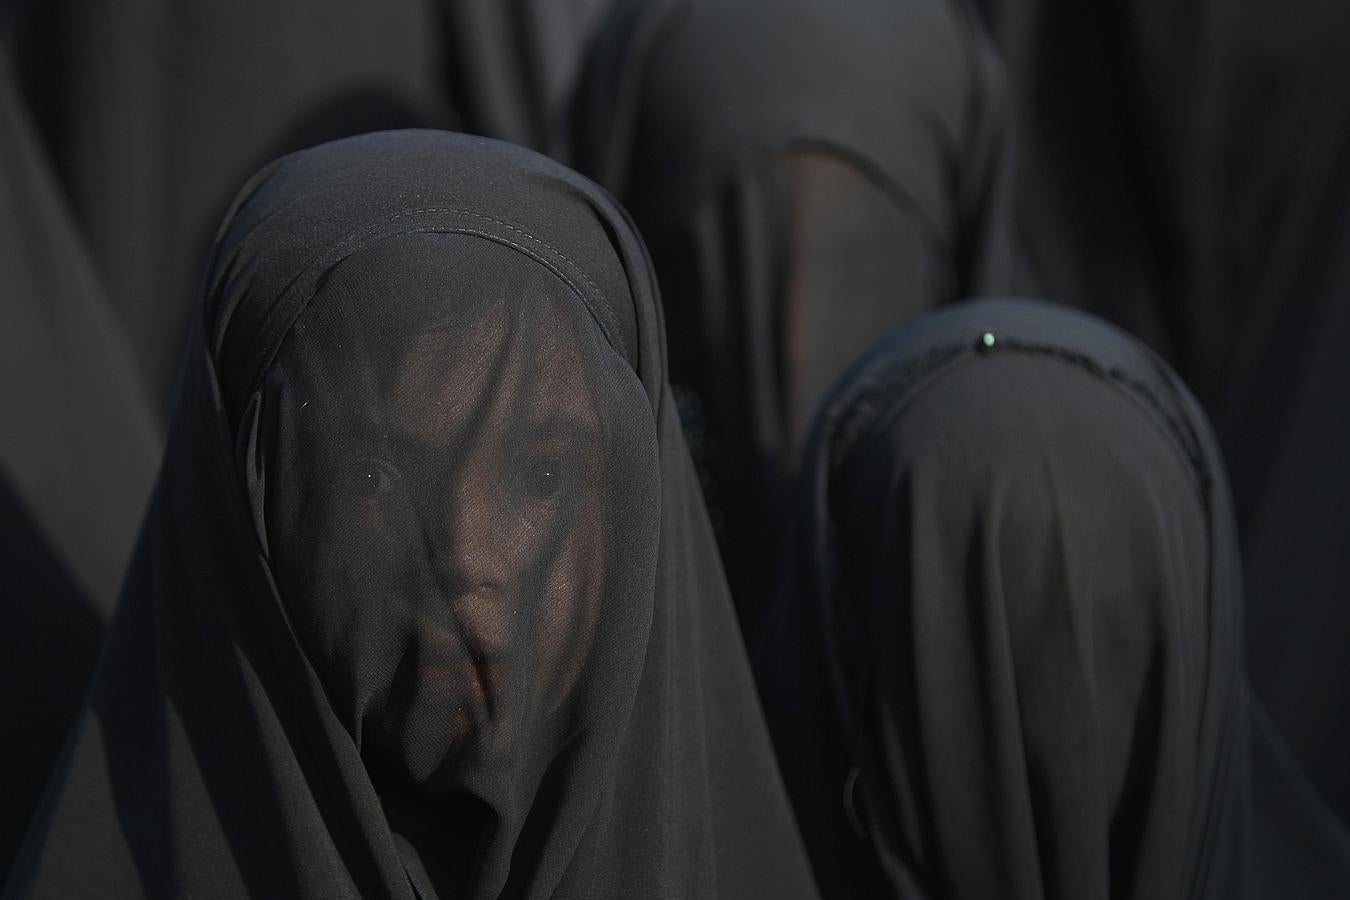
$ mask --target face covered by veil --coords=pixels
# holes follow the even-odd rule
[[[593,47],[576,99],[575,161],[630,208],[651,249],[670,326],[671,374],[718,529],[734,597],[749,632],[779,559],[787,496],[816,410],[832,384],[877,336],[941,304],[974,294],[1002,292],[1009,245],[1002,228],[1004,116],[1001,70],[972,12],[951,0],[856,0],[842,5],[802,0],[625,0],[616,4]]]
[[[776,896],[812,896],[813,886],[778,776],[666,381],[660,317],[645,251],[622,211],[591,183],[528,151],[491,141],[432,132],[394,132],[329,144],[279,160],[246,187],[217,244],[201,322],[186,355],[166,464],[89,703],[12,883],[19,892],[85,894],[95,885],[156,894],[215,892],[319,896],[741,896],[764,885]]]
[[[638,602],[655,555],[653,517],[659,507],[656,450],[650,426],[642,421],[642,387],[603,346],[584,310],[571,310],[563,282],[512,248],[472,236],[423,233],[383,242],[345,259],[330,272],[311,315],[299,319],[268,375],[263,392],[263,438],[275,462],[264,470],[269,546],[280,588],[298,636],[373,775],[394,825],[426,799],[478,797],[451,802],[460,826],[488,815],[522,816],[560,749],[596,727],[579,709],[624,691],[610,679],[634,673],[640,648]]]
[[[826,896],[1010,897],[1241,897],[1250,889],[1251,782],[1249,699],[1243,672],[1240,561],[1221,459],[1200,407],[1161,360],[1122,333],[1082,314],[1022,300],[953,305],[891,334],[836,387],[818,419],[801,485],[795,568],[784,580],[755,647],[757,675],[784,774]]]

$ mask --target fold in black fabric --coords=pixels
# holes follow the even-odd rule
[[[570,152],[568,135],[570,128],[569,106],[586,48],[614,0],[454,0],[447,5],[462,80],[458,94],[468,124],[478,132],[537,149],[547,149],[553,157],[565,160]]]
[[[8,57],[0,52],[0,270],[3,274],[3,319],[0,323],[0,532],[0,604],[6,624],[0,630],[0,740],[6,762],[0,769],[0,879],[17,847],[50,768],[80,704],[149,493],[158,456],[158,436],[150,406],[119,325],[104,298],[12,78]]]
[[[1017,138],[1015,192],[1011,205],[1018,251],[1015,289],[1086,308],[1138,336],[1172,365],[1207,405],[1217,378],[1212,355],[1228,346],[1237,297],[1227,297],[1229,314],[1201,325],[1197,311],[1204,305],[1189,272],[1201,234],[1188,234],[1186,217],[1197,213],[1201,194],[1222,165],[1217,157],[1204,162],[1186,146],[1193,126],[1196,73],[1208,66],[1206,49],[1200,42],[1205,0],[1119,0],[1081,5],[1064,0],[993,0],[985,5],[1007,70],[1009,111]]]
[[[1001,74],[972,14],[947,0],[900,3],[866,0],[842,4],[809,0],[630,0],[616,5],[593,50],[577,95],[574,162],[620,196],[643,230],[661,280],[671,334],[672,374],[717,524],[737,606],[748,623],[776,559],[781,500],[816,406],[834,379],[884,331],[939,303],[1001,287],[1005,245],[998,233],[1003,121]]]
[[[1342,651],[1350,635],[1343,557],[1350,540],[1350,420],[1342,413],[1350,372],[1341,337],[1350,325],[1350,137],[1350,6],[1338,3],[1120,0],[1093,4],[1040,0],[1001,0],[992,6],[1009,73],[1019,140],[1016,217],[1030,270],[1017,286],[1083,306],[1131,330],[1170,360],[1210,411],[1230,470],[1247,575],[1252,684],[1320,789],[1344,817],[1350,817],[1350,657]]]
[[[325,140],[395,127],[456,127],[533,147],[562,149],[567,125],[565,111],[583,51],[611,0],[253,0],[225,5],[205,0],[20,0],[12,5],[9,41],[18,59],[25,86],[93,257],[161,411],[165,406],[191,310],[188,304],[213,233],[236,185],[269,159]]]
[[[191,300],[216,227],[238,186],[259,167],[282,154],[324,141],[382,128],[459,126],[444,4],[437,0],[254,0],[225,4],[207,0],[23,0],[15,4],[14,45],[23,83],[92,258],[163,418],[192,310]]]
[[[1350,592],[1343,568],[1350,534],[1350,419],[1344,412],[1350,389],[1350,358],[1342,338],[1350,329],[1350,22],[1350,6],[1303,3],[1215,6],[1222,25],[1221,55],[1202,98],[1216,121],[1210,124],[1229,157],[1213,190],[1223,200],[1205,207],[1213,211],[1203,233],[1221,236],[1220,281],[1213,289],[1213,319],[1226,315],[1225,298],[1243,297],[1246,304],[1236,325],[1213,414],[1231,471],[1243,542],[1249,604],[1249,659],[1253,686],[1314,782],[1346,822],[1350,822],[1350,654]]]
[[[1350,894],[1350,832],[1330,808],[1299,765],[1274,723],[1259,705],[1253,707],[1252,748],[1255,823],[1252,829],[1258,840],[1258,851],[1253,854],[1252,867],[1258,896],[1274,898],[1291,897],[1333,900]]]
[[[701,500],[668,391],[656,288],[637,232],[604,191],[539,155],[494,141],[435,132],[395,132],[345,140],[281,159],[246,186],[216,246],[178,390],[164,470],[75,740],[8,887],[15,896],[177,895],[477,897],[812,896],[815,891],[775,766]]]
[[[989,301],[953,307],[896,332],[855,367],[824,405],[804,468],[796,560],[754,646],[757,674],[779,757],[825,896],[970,897],[1239,897],[1302,883],[1305,896],[1344,896],[1350,844],[1278,765],[1278,738],[1261,725],[1253,784],[1251,708],[1243,672],[1241,571],[1226,478],[1214,439],[1198,404],[1159,358],[1118,331],[1081,314],[1025,301]]]

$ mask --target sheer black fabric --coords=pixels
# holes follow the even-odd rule
[[[986,41],[965,7],[941,0],[907,3],[870,0],[840,4],[806,0],[631,0],[617,4],[597,41],[577,95],[575,162],[618,194],[643,229],[662,283],[671,335],[672,373],[718,528],[739,610],[747,621],[775,562],[782,497],[815,409],[830,384],[880,333],[940,303],[1000,286],[1004,244],[997,232],[1003,123],[1001,77]]]
[[[89,894],[456,897],[813,896],[812,881],[778,775],[695,480],[668,391],[656,288],[637,234],[614,202],[589,182],[531,152],[494,141],[435,132],[394,132],[346,140],[280,159],[247,185],[213,253],[202,314],[188,346],[163,472],[85,714],[9,887],[18,896],[76,896]]]
[[[1253,837],[1251,713],[1243,672],[1240,563],[1222,463],[1199,405],[1158,358],[1121,333],[1079,314],[1028,302],[992,301],[953,307],[898,331],[858,364],[825,404],[803,473],[796,561],[755,644],[757,674],[779,757],[825,895],[911,897],[1239,897],[1265,886],[1274,897],[1300,882],[1309,896],[1344,896],[1350,845],[1279,761],[1279,739],[1258,722],[1256,802],[1260,826]]]
[[[994,6],[1010,75],[1020,139],[1016,217],[1031,269],[1025,281],[1052,297],[1073,298],[1137,334],[1167,357],[1210,410],[1230,469],[1247,575],[1252,683],[1310,773],[1344,818],[1350,815],[1350,715],[1350,659],[1342,650],[1350,635],[1342,557],[1350,541],[1350,427],[1340,409],[1350,382],[1350,363],[1339,343],[1350,320],[1348,250],[1350,240],[1350,8],[1341,3],[1127,2],[1079,4],[1054,0],[1003,0]]]
[[[158,454],[158,438],[147,398],[119,326],[104,298],[12,78],[8,57],[0,52],[0,271],[3,275],[3,320],[0,324],[0,532],[0,686],[0,738],[5,764],[0,769],[0,878],[16,849],[50,768],[80,704],[150,490]]]

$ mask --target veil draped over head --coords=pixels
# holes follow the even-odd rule
[[[782,504],[815,410],[833,381],[881,334],[944,302],[1002,289],[1007,245],[1001,229],[1004,118],[1001,70],[973,12],[950,0],[824,2],[817,0],[630,0],[618,3],[600,34],[578,91],[574,140],[576,165],[616,193],[637,221],[652,251],[669,321],[672,376],[722,544],[736,604],[748,624],[777,560]]]
[[[529,151],[484,139],[433,132],[390,132],[336,142],[280,159],[248,183],[220,234],[204,285],[205,301],[184,357],[164,469],[86,710],[9,886],[20,894],[495,897],[812,896],[812,882],[778,777],[717,557],[667,386],[659,301],[642,244],[622,211],[590,182]]]
[[[1249,707],[1242,666],[1240,564],[1223,468],[1201,411],[1170,370],[1136,342],[1086,316],[1031,302],[987,301],[952,307],[896,332],[856,366],[823,408],[804,472],[797,571],[787,578],[756,647],[757,669],[783,770],[826,895],[847,884],[881,897],[1237,897],[1248,888],[1247,852],[1250,823]]]

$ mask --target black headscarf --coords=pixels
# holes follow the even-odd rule
[[[755,647],[758,674],[781,763],[826,895],[845,896],[864,887],[881,895],[947,897],[1237,897],[1246,889],[1250,777],[1247,698],[1242,675],[1239,559],[1221,463],[1198,405],[1158,359],[1119,332],[1079,314],[1027,302],[988,301],[936,313],[895,334],[857,365],[824,406],[803,473],[798,560]]]
[[[1350,533],[1350,419],[1341,412],[1350,383],[1350,359],[1341,348],[1350,311],[1350,7],[1343,3],[1125,0],[1088,4],[1051,0],[1001,0],[994,4],[1019,126],[1017,220],[1031,269],[1026,285],[1105,316],[1141,337],[1173,364],[1211,413],[1231,476],[1247,576],[1251,682],[1311,775],[1344,818],[1350,815],[1350,654],[1350,611],[1342,568]]]
[[[670,323],[672,372],[715,516],[738,606],[745,617],[768,579],[778,543],[773,523],[816,406],[832,382],[879,334],[940,303],[1000,286],[1002,242],[996,238],[1003,123],[1000,72],[971,12],[948,0],[897,3],[890,0],[634,0],[618,3],[596,43],[577,96],[575,163],[615,192],[633,213],[653,253]]]
[[[281,159],[252,180],[221,235],[205,283],[205,304],[186,351],[163,473],[75,741],[9,887],[20,894],[335,896],[811,896],[814,889],[775,767],[698,490],[668,391],[657,293],[642,245],[625,214],[596,186],[531,152],[492,141],[434,132],[399,132],[349,139]]]
[[[81,701],[149,493],[158,456],[158,437],[148,402],[119,325],[106,302],[13,81],[7,57],[0,52],[0,265],[4,302],[0,333],[0,610],[4,624],[0,628],[0,745],[5,748],[0,774],[0,879],[17,847],[42,786]]]

